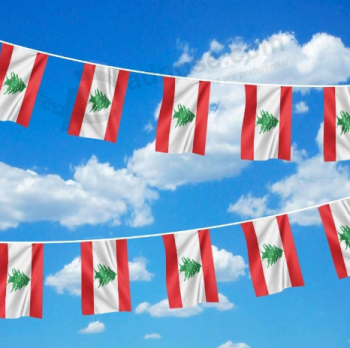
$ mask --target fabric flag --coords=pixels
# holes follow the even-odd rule
[[[168,153],[177,153],[190,152],[201,155],[205,155],[206,138],[210,93],[210,82],[197,81],[178,78],[163,77],[163,81],[164,85],[163,98],[160,110],[156,136],[156,151]]]
[[[115,241],[101,241],[85,242],[81,243],[82,290],[82,309],[83,315],[88,315],[97,314],[120,311],[131,311],[130,289],[127,247],[127,240],[119,240]]]
[[[292,108],[292,87],[283,87],[263,85],[245,85],[246,100],[246,104],[242,129],[241,144],[241,158],[247,160],[266,160],[270,158],[276,158],[289,161],[291,160],[291,130]]]
[[[17,318],[27,316],[38,318],[42,318],[43,284],[43,244],[19,243],[13,243],[11,244],[0,244],[0,318]]]
[[[341,87],[325,87],[324,90],[324,161],[337,161],[350,159],[350,88],[347,86]]]
[[[166,281],[169,304],[170,308],[179,308],[195,306],[199,303],[208,302],[219,302],[216,279],[209,230],[200,230],[187,233],[172,234],[163,236],[163,241],[165,246],[166,258]]]
[[[241,224],[247,242],[250,270],[256,296],[261,296],[270,295],[281,291],[286,288],[292,287],[303,286],[304,283],[291,230],[287,214],[282,216],[270,217]]]
[[[23,126],[28,127],[32,112],[43,75],[48,57],[46,54],[39,53],[25,48],[10,45],[3,43],[1,48],[0,59],[0,121],[11,121],[19,124]]]
[[[113,69],[101,66],[97,66],[85,63],[83,71],[68,130],[68,134],[88,138],[100,139],[116,143],[126,91],[129,75],[128,71]]]
[[[350,199],[332,203],[319,207],[319,210],[326,234],[333,260],[339,279],[341,279],[350,276]]]

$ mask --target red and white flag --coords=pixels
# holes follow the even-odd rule
[[[28,49],[3,43],[1,48],[0,59],[0,121],[11,121],[19,124],[23,126],[28,127],[35,102],[47,61],[48,57],[46,54],[39,53]]]
[[[292,108],[292,87],[284,87],[261,85],[245,85],[246,100],[246,104],[242,129],[241,144],[241,158],[247,160],[266,160],[270,158],[276,158],[289,161],[291,160],[291,130]]]
[[[166,254],[166,281],[169,304],[170,308],[179,308],[195,306],[199,303],[212,302],[219,302],[217,286],[209,230],[200,230],[187,233],[172,234],[163,236]]]
[[[113,69],[101,66],[97,66],[85,63],[79,87],[68,130],[68,134],[88,138],[100,139],[116,143],[124,102],[129,75],[128,71]]]
[[[350,276],[350,200],[348,199],[332,203],[319,207],[319,210],[326,234],[333,260],[339,279],[341,279]]]
[[[156,151],[168,153],[179,153],[188,152],[201,155],[205,154],[208,114],[210,94],[210,82],[196,81],[178,78],[163,77],[163,81],[164,85],[163,98],[160,111],[156,135]]]
[[[287,215],[281,215],[283,216],[269,217],[241,224],[246,239],[248,250],[249,265],[256,296],[262,296],[269,295],[280,292],[285,288],[303,286],[304,283],[291,230],[289,220]]]
[[[38,318],[42,318],[43,286],[43,244],[19,243],[13,243],[11,244],[0,244],[0,318],[17,318],[26,316]]]
[[[88,315],[97,314],[120,311],[131,311],[130,289],[127,247],[127,240],[119,240],[115,241],[101,241],[85,242],[81,243],[82,290],[82,309],[83,315]]]
[[[350,88],[347,86],[341,87],[325,87],[324,90],[324,161],[338,161],[350,159]]]

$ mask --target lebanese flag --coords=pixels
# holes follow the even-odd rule
[[[124,102],[129,75],[128,71],[113,69],[101,66],[97,66],[89,64],[84,64],[83,71],[68,130],[68,134],[88,138],[100,139],[116,143]]]
[[[348,199],[332,203],[319,207],[319,210],[326,234],[328,242],[337,274],[340,279],[350,276],[350,200]]]
[[[1,48],[0,59],[0,121],[11,121],[19,124],[25,127],[28,127],[35,102],[47,61],[48,57],[46,54],[39,53],[28,49],[3,43]]]
[[[217,286],[209,230],[200,230],[187,233],[183,233],[164,235],[163,239],[166,255],[166,282],[169,304],[170,308],[181,308],[194,306],[199,303],[210,302],[219,302]]]
[[[341,87],[325,87],[324,90],[324,161],[338,161],[350,159],[350,88],[347,86]]]
[[[121,311],[131,311],[130,289],[127,247],[127,240],[119,240],[115,241],[103,241],[85,242],[81,243],[81,263],[82,285],[82,309],[83,315],[89,315]]]
[[[161,105],[156,135],[156,151],[167,153],[181,153],[188,152],[201,155],[205,155],[206,138],[210,93],[210,82],[197,81],[178,78],[163,77],[163,81],[164,87],[162,104]]]
[[[263,85],[245,85],[246,103],[242,129],[241,144],[241,158],[247,160],[266,160],[270,158],[276,158],[289,161],[291,160],[291,130],[292,108],[292,87],[283,87]]]
[[[26,316],[38,318],[42,319],[43,285],[43,244],[19,243],[14,243],[10,244],[0,244],[0,318],[17,318]]]
[[[304,283],[290,226],[289,220],[287,215],[280,215],[282,216],[270,217],[252,221],[241,224],[247,242],[249,263],[251,275],[255,291],[257,297],[274,294],[280,292],[286,288],[300,286],[304,286]]]

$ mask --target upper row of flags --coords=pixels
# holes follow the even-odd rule
[[[171,309],[195,306],[199,303],[218,303],[219,299],[212,248],[209,229],[162,234],[165,252],[166,285],[169,305]],[[250,272],[256,296],[264,296],[277,293],[287,288],[304,286],[304,281],[293,237],[288,214],[263,218],[241,223],[247,244]],[[99,240],[81,242],[81,281],[82,311],[83,315],[89,315],[132,310],[127,245],[127,239]],[[42,318],[43,308],[43,243],[2,243],[0,247],[0,318],[16,318],[24,316]],[[340,279],[350,276],[350,199],[344,199],[318,207],[337,274]]]
[[[181,153],[188,152],[205,156],[211,82],[163,76],[164,87],[156,134],[155,150],[159,152],[172,153]],[[265,160],[273,158],[291,161],[292,87],[265,85],[245,85],[246,101],[241,140],[241,158],[247,160]],[[85,63],[68,128],[68,134],[88,138],[100,139],[116,143],[130,71]],[[0,120],[15,122],[23,126],[28,127],[32,112],[48,58],[47,54],[4,43],[3,42],[0,55]],[[350,160],[350,86],[339,86],[337,87],[324,87],[324,161]]]

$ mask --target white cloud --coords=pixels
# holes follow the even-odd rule
[[[177,67],[184,65],[184,64],[189,63],[193,60],[193,55],[192,57],[189,47],[190,46],[186,43],[180,43],[178,40],[178,49],[179,47],[182,51],[182,53],[178,60],[174,63],[174,66]]]
[[[150,339],[160,339],[162,338],[160,334],[156,333],[151,333],[153,334],[147,334],[142,338],[147,340]]]
[[[228,212],[237,214],[243,217],[252,217],[254,218],[263,216],[268,211],[267,204],[268,200],[268,196],[264,196],[260,198],[256,197],[253,197],[251,193],[246,194],[248,195],[243,195],[239,198],[237,202],[233,204],[230,204],[228,208]]]
[[[225,46],[221,44],[215,39],[211,41],[210,46],[210,51],[212,52],[216,52],[216,53],[221,51],[224,47]]]
[[[309,108],[307,104],[305,103],[307,102],[302,101],[300,102],[298,102],[295,106],[295,110],[296,114],[303,114],[308,112],[309,110]]]
[[[144,130],[148,133],[152,132],[154,128],[153,124],[149,121],[144,127]]]
[[[106,330],[105,326],[102,322],[97,321],[89,323],[87,327],[79,331],[80,334],[94,334],[103,332]]]
[[[227,341],[227,342],[219,346],[218,348],[250,348],[247,344],[243,343],[234,343],[231,341]]]
[[[216,278],[218,282],[228,282],[237,280],[241,276],[245,276],[245,270],[248,266],[244,261],[243,257],[238,255],[234,255],[230,252],[229,252],[224,249],[219,250],[216,246],[213,245],[212,248],[215,268]]]
[[[161,317],[178,317],[183,318],[193,316],[203,312],[204,308],[214,308],[220,311],[225,311],[230,310],[234,308],[234,304],[229,301],[225,295],[219,294],[219,303],[208,303],[200,304],[196,306],[176,309],[170,309],[167,298],[153,305],[147,302],[143,302],[136,307],[135,312],[137,314],[148,313],[152,317],[160,318]]]
[[[123,223],[136,227],[151,224],[153,220],[150,204],[158,198],[158,193],[148,187],[147,182],[125,169],[116,170],[108,163],[100,163],[94,155],[87,163],[74,168],[72,179],[66,180],[57,175],[41,175],[31,170],[25,170],[0,163],[0,229],[4,230],[11,227],[16,227],[23,222],[49,221],[58,222],[65,227],[72,228],[86,224],[93,225],[108,223],[115,225]]]
[[[48,286],[53,287],[58,294],[62,294],[66,292],[71,295],[81,296],[81,258],[78,256],[73,259],[72,262],[64,266],[63,269],[52,275],[47,276],[45,280],[45,285]],[[129,271],[130,281],[151,281],[155,274],[150,273],[146,268],[147,263],[147,259],[142,257],[138,257],[129,262]]]

